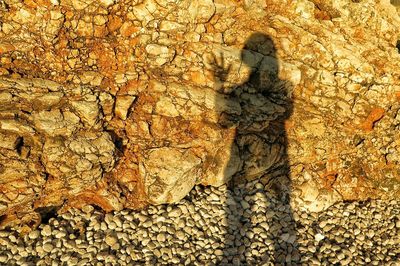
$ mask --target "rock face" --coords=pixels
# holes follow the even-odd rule
[[[0,213],[3,224],[16,219],[37,220],[35,210],[43,215],[47,207],[95,204],[106,210],[142,207],[146,205],[176,202],[186,195],[195,184],[218,186],[231,180],[262,178],[266,183],[286,185],[294,202],[312,210],[320,210],[339,200],[361,200],[371,198],[391,198],[399,195],[400,157],[399,127],[400,121],[399,51],[396,47],[400,20],[390,1],[261,1],[242,1],[212,0],[190,1],[149,0],[139,1],[44,0],[38,1],[0,1]]]

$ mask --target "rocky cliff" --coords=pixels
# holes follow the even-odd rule
[[[93,204],[107,211],[176,202],[182,198],[197,184],[217,186],[227,182],[258,178],[275,189],[289,192],[292,202],[311,210],[321,210],[340,200],[363,200],[371,198],[392,198],[399,195],[400,181],[400,104],[398,31],[400,19],[395,9],[388,0],[340,1],[205,0],[197,1],[176,0],[112,1],[71,0],[11,1],[0,1],[0,211],[3,225],[16,220],[34,224],[49,210]]]

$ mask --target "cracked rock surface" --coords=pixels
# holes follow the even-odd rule
[[[69,197],[76,195],[105,178],[105,174],[111,171],[115,167],[116,148],[109,133],[103,129],[101,121],[101,103],[99,99],[99,92],[93,91],[89,88],[67,88],[53,82],[31,79],[1,79],[0,84],[0,135],[1,139],[0,150],[1,209],[2,213],[7,212],[11,214],[8,219],[14,214],[18,216],[30,211],[34,208],[59,205]]]
[[[312,211],[324,210],[339,200],[392,199],[400,194],[400,144],[399,140],[400,106],[398,31],[400,20],[396,8],[387,1],[338,1],[298,0],[294,1],[160,0],[117,1],[67,0],[16,1],[1,0],[0,8],[0,214],[2,223],[18,220],[37,222],[49,206],[65,207],[93,204],[110,211],[179,201],[197,184],[218,186],[233,181],[260,179],[265,184],[278,184],[291,194],[292,203]]]

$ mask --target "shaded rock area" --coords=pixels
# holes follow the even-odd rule
[[[399,143],[400,105],[398,31],[400,19],[391,1],[294,1],[162,0],[112,1],[70,0],[12,1],[2,0],[0,6],[0,219],[5,224],[15,221],[37,224],[46,213],[44,207],[65,208],[93,204],[107,211],[142,207],[146,205],[178,202],[197,184],[219,186],[231,180],[260,179],[263,184],[278,185],[290,192],[292,203],[312,211],[324,210],[339,200],[391,199],[399,196],[400,152]],[[247,39],[256,31],[262,34],[256,45],[244,47]],[[223,79],[215,76],[215,64],[229,69]],[[287,155],[290,177],[279,167]],[[230,126],[223,125],[224,117],[237,117]],[[256,72],[261,84],[253,84],[249,75]],[[257,86],[269,87],[262,93],[257,90]],[[275,98],[279,91],[286,93]],[[290,110],[291,116],[283,119]]]

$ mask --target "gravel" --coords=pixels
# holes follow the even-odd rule
[[[288,197],[276,195],[267,191],[262,184],[254,181],[229,189],[225,186],[217,188],[197,186],[186,198],[174,205],[151,206],[144,210],[136,211],[125,210],[106,214],[92,206],[86,206],[81,210],[72,209],[61,215],[51,218],[48,223],[40,225],[38,229],[23,236],[11,229],[0,231],[0,265],[7,265],[194,265],[348,265],[400,265],[400,201],[373,200],[365,202],[341,202],[320,213],[312,213],[302,210],[292,209],[288,203]]]

